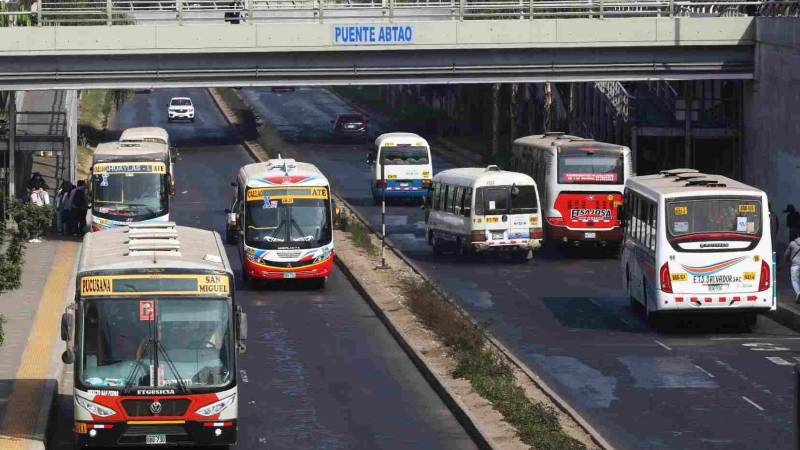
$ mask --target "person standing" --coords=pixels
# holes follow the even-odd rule
[[[770,202],[768,205],[769,209],[770,227],[772,242],[773,250],[777,249],[776,248],[777,241],[779,234],[779,219],[772,206]]]
[[[786,220],[786,224],[789,231],[789,240],[792,241],[800,235],[800,215],[793,204],[788,204],[783,213],[787,213]]]
[[[782,261],[790,261],[790,277],[793,289],[796,295],[795,303],[800,303],[800,237],[797,237],[790,242],[782,257]]]
[[[71,217],[73,225],[72,232],[73,236],[81,236],[85,233],[86,221],[86,216],[88,209],[88,201],[85,190],[85,180],[79,180],[76,187],[73,191],[70,197],[70,203]]]
[[[55,226],[56,230],[59,234],[63,234],[65,226],[69,225],[70,217],[69,219],[70,211],[70,195],[74,187],[69,181],[64,180],[56,194],[55,201],[56,210],[55,219]]]

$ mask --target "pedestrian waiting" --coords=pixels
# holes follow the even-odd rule
[[[81,236],[85,233],[86,223],[86,217],[88,209],[88,201],[85,190],[85,180],[79,180],[76,188],[71,191],[70,198],[71,224],[70,228],[73,236]]]
[[[800,234],[800,215],[793,204],[788,204],[786,208],[783,212],[787,214],[786,219],[786,224],[789,231],[789,240],[794,241]]]
[[[800,303],[800,235],[793,240],[789,244],[783,255],[782,260],[783,262],[790,261],[790,273],[791,283],[795,293],[796,294],[795,303]]]
[[[55,196],[55,205],[56,209],[55,218],[55,228],[57,233],[64,234],[67,227],[70,221],[70,194],[75,187],[68,181],[66,180],[62,182],[60,187]]]

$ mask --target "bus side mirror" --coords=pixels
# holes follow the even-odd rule
[[[61,319],[61,337],[62,341],[66,342],[70,340],[73,334],[74,328],[74,315],[67,313],[63,313]]]
[[[73,364],[74,362],[75,357],[74,352],[71,348],[67,348],[62,354],[61,358],[63,363],[66,364]]]
[[[248,328],[247,325],[247,314],[240,308],[242,307],[237,307],[236,315],[237,319],[237,333],[239,341],[246,341],[247,339]]]

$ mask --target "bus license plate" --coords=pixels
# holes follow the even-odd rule
[[[296,278],[296,273],[294,272],[287,272],[283,273],[283,278],[286,279],[292,279]]]
[[[709,292],[722,292],[728,288],[728,285],[710,285],[708,286]]]
[[[166,435],[164,434],[155,434],[151,435],[146,435],[146,445],[151,445],[166,444],[167,442]]]
[[[596,237],[596,233],[594,232],[585,232],[584,234],[584,238],[587,239],[595,239]]]

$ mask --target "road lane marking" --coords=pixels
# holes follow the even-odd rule
[[[800,340],[800,337],[779,337],[774,337],[718,337],[710,338],[710,340],[715,341],[737,341],[744,340],[748,341],[765,340]]]
[[[599,308],[601,308],[601,306],[597,301],[593,299],[589,299],[589,302],[598,307]]]
[[[756,408],[761,411],[765,411],[764,408],[759,405],[745,396],[741,396],[742,399],[749,403]]]
[[[15,379],[14,389],[9,397],[6,406],[7,414],[0,430],[0,447],[4,450],[27,450],[35,438],[34,433],[45,382],[48,376],[51,360],[52,346],[56,339],[65,298],[65,293],[68,289],[77,254],[78,244],[74,242],[64,241],[58,243],[52,267],[45,281],[32,327],[28,336],[28,340]]]
[[[781,365],[785,366],[788,365],[790,366],[794,364],[780,357],[774,356],[772,357],[766,357],[766,359],[777,365]]]
[[[777,346],[778,345],[771,343],[767,342],[759,343],[745,343],[741,345],[746,347],[750,350],[755,351],[786,351],[790,350],[789,348]]]
[[[662,342],[658,340],[654,340],[658,345],[664,348],[669,351],[673,350],[668,346]]]
[[[628,326],[628,327],[633,328],[633,326],[629,321],[624,318],[620,317],[619,320],[621,321]]]
[[[698,365],[696,363],[694,366],[699,370],[704,373],[711,378],[715,378],[714,375],[709,372]]]

